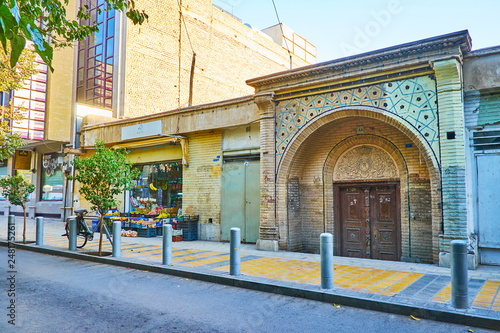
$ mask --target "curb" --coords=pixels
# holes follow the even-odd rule
[[[203,281],[252,290],[308,299],[318,301],[339,304],[364,309],[403,315],[412,315],[420,318],[488,329],[499,330],[500,326],[500,319],[474,315],[469,313],[448,311],[444,309],[434,309],[394,303],[359,296],[345,294],[349,292],[338,289],[328,290],[322,289],[318,286],[306,285],[290,282],[285,282],[256,277],[240,275],[232,276],[227,273],[180,266],[165,266],[133,261],[127,261],[112,257],[99,257],[81,253],[33,245],[15,243],[15,248],[40,253],[81,260],[130,268]],[[9,242],[0,240],[0,246],[8,247]]]

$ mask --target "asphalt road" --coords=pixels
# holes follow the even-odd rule
[[[0,332],[192,332],[358,332],[467,332],[471,327],[424,320],[416,321],[409,317],[341,306],[337,307],[330,304],[242,289],[125,268],[87,262],[16,250],[14,269],[16,273],[10,273],[8,248],[0,247]],[[10,302],[15,299],[14,326],[9,324]],[[473,332],[494,332],[488,330],[472,328]],[[14,289],[15,297],[10,295]],[[14,279],[8,280],[14,274]]]

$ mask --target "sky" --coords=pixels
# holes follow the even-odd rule
[[[472,39],[472,49],[475,50],[500,45],[500,0],[341,0],[274,0],[281,22],[317,47],[317,61],[322,62],[362,53],[467,29]],[[260,30],[278,23],[272,0],[213,0],[213,3],[241,19],[243,23],[248,23]]]

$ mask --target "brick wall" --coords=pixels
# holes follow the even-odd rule
[[[255,90],[244,82],[248,79],[288,69],[289,61],[287,50],[260,35],[212,5],[210,0],[181,0],[187,31],[180,19],[177,0],[165,0],[161,1],[143,0],[137,2],[137,6],[150,14],[149,22],[141,26],[134,26],[129,23],[127,29],[125,115],[130,117],[158,112],[186,106],[188,102],[190,73],[192,54],[189,38],[196,56],[194,83],[193,105],[200,104],[252,94]],[[294,68],[308,64],[299,59],[294,59]]]
[[[189,144],[189,167],[184,167],[183,172],[183,200],[182,207],[185,214],[200,214],[200,223],[207,223],[210,217],[214,224],[220,224],[221,176],[221,159],[218,161],[213,161],[216,157],[221,155],[221,130],[195,133],[188,136]]]
[[[433,262],[433,254],[430,250],[432,249],[432,219],[430,187],[430,180],[427,178],[421,178],[414,175],[410,175],[409,180],[409,187],[410,209],[409,223],[411,224],[411,257],[420,259],[423,262]]]
[[[464,115],[462,97],[461,64],[455,59],[436,62],[433,64],[436,75],[438,97],[440,117],[440,133],[443,199],[443,215],[444,233],[441,243],[441,252],[450,252],[450,241],[454,239],[467,239],[467,209],[466,202],[465,155],[465,139]]]

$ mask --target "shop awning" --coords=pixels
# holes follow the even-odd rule
[[[136,149],[154,147],[163,145],[179,143],[180,139],[176,137],[162,137],[160,138],[145,139],[136,141],[125,142],[113,145],[113,148],[117,148]]]
[[[189,152],[188,146],[188,142],[187,138],[175,137],[162,137],[158,138],[145,139],[134,141],[120,143],[113,145],[113,148],[139,149],[158,147],[159,146],[173,144],[180,144],[182,148],[182,163],[186,166],[188,166],[189,162],[188,156]]]

